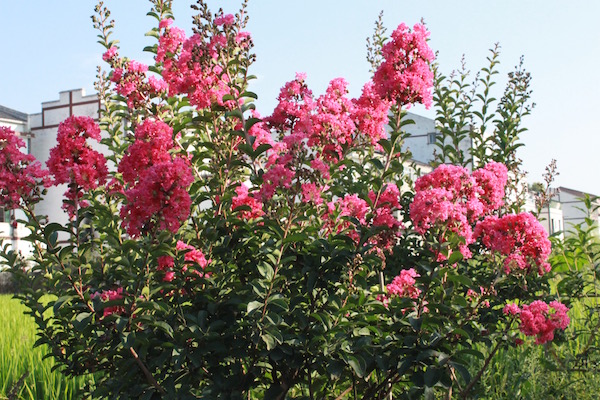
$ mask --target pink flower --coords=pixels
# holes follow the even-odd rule
[[[169,27],[173,24],[173,19],[171,18],[167,18],[162,20],[159,22],[159,29],[165,29]]]
[[[313,202],[314,204],[319,205],[323,203],[323,200],[321,196],[321,193],[325,188],[318,185],[314,183],[304,183],[301,185],[302,191],[302,201],[306,203]]]
[[[310,164],[313,169],[313,170],[318,171],[321,175],[322,178],[326,180],[330,178],[330,169],[329,165],[325,163],[322,159],[318,158],[314,158],[316,159],[311,160]]]
[[[208,264],[208,263],[203,252],[190,245],[185,243],[179,240],[176,245],[176,250],[180,251],[187,250],[184,256],[184,261],[185,261],[191,264],[195,264],[199,265],[204,270]]]
[[[187,190],[193,179],[191,169],[187,160],[177,157],[171,160],[154,164],[143,172],[135,185],[124,192],[127,202],[121,209],[120,214],[129,235],[136,237],[155,230],[167,230],[176,233],[183,222],[190,216],[191,199]]]
[[[400,297],[405,298],[418,299],[422,291],[415,286],[416,282],[415,278],[421,277],[413,268],[400,271],[400,274],[394,278],[392,282],[386,286],[386,290],[387,294],[382,295],[378,295],[377,299],[382,302],[385,306],[387,308],[390,302],[393,297]],[[406,312],[404,308],[403,312]]]
[[[209,274],[200,271],[193,267],[194,265],[199,266],[203,271],[210,261],[207,261],[203,252],[191,245],[190,245],[180,240],[176,244],[176,250],[179,252],[185,252],[184,257],[184,264],[180,271],[185,272],[188,270],[188,266],[192,266],[193,273],[200,277],[208,276]],[[171,282],[176,278],[175,261],[173,257],[169,256],[158,257],[158,271],[164,271],[162,281],[167,282]]]
[[[507,274],[514,270],[524,270],[528,272],[535,267],[540,275],[550,271],[551,267],[547,260],[551,250],[551,244],[547,237],[547,233],[536,218],[531,213],[522,213],[520,214],[505,215],[500,218],[493,216],[489,216],[477,224],[474,235],[482,240],[483,245],[490,249],[506,256],[504,263],[504,269]]]
[[[463,238],[466,243],[458,248],[465,258],[470,258],[472,254],[467,246],[475,241],[471,224],[481,217],[499,208],[503,204],[504,190],[507,179],[506,167],[499,163],[489,163],[483,168],[476,170],[471,176],[466,168],[453,165],[441,165],[429,174],[418,178],[415,184],[416,194],[410,206],[410,216],[416,231],[421,234],[428,232],[441,231],[452,232]],[[441,241],[447,238],[440,237]]]
[[[386,286],[387,292],[392,295],[395,295],[401,297],[406,297],[414,299],[418,298],[421,292],[421,290],[415,287],[416,282],[415,278],[421,277],[413,268],[401,270],[400,275],[395,277],[391,283]]]
[[[84,191],[92,190],[105,183],[108,172],[105,159],[103,155],[90,147],[87,143],[88,137],[100,142],[100,128],[91,117],[82,117],[72,116],[59,124],[57,136],[58,144],[50,150],[50,156],[47,162],[48,169],[54,178],[53,183],[55,185],[66,183],[70,185],[65,195],[67,199],[78,201],[82,196]],[[69,216],[73,217],[76,210],[73,206],[66,205]]]
[[[232,199],[232,209],[235,211],[238,207],[245,206],[250,207],[250,210],[244,210],[240,212],[241,218],[246,220],[253,219],[261,217],[264,213],[262,209],[262,203],[251,195],[249,194],[248,187],[242,183],[236,189],[236,195]]]
[[[392,34],[390,40],[382,46],[383,61],[374,74],[373,81],[377,93],[384,99],[403,105],[409,105],[413,103],[423,103],[428,109],[432,101],[433,73],[430,66],[434,59],[434,54],[427,44],[429,33],[422,24],[415,24],[412,33],[405,24],[401,24]]]
[[[362,95],[353,101],[355,107],[352,116],[356,125],[361,133],[367,136],[372,144],[376,144],[381,139],[386,138],[387,134],[384,128],[388,122],[388,114],[390,106],[390,102],[381,98],[375,91],[373,83],[370,82],[364,85]]]
[[[349,217],[355,218],[362,224],[366,224],[365,217],[369,210],[368,205],[366,201],[360,198],[355,194],[351,195],[346,195],[341,201],[341,206],[340,217],[348,216]]]
[[[228,44],[228,37],[223,34],[214,34],[210,36],[202,36],[199,32],[186,39],[184,33],[181,29],[173,27],[166,27],[159,39],[156,61],[163,64],[162,76],[169,88],[169,95],[187,94],[191,104],[200,109],[209,108],[214,104],[231,108],[238,104],[233,100],[224,101],[222,96],[229,95],[238,96],[237,90],[230,85],[229,78],[225,71],[228,66],[221,63],[219,55]],[[224,15],[218,22],[225,27],[231,19]]]
[[[536,336],[535,343],[542,344],[553,340],[555,330],[560,329],[565,329],[571,321],[567,314],[568,308],[561,303],[556,301],[551,302],[550,306],[541,300],[537,300],[528,305],[524,305],[520,310],[515,304],[508,304],[504,309],[505,314],[515,315],[519,315],[520,321],[519,330],[527,336]]]
[[[117,56],[118,49],[114,46],[112,46],[104,53],[102,57],[104,61],[108,62]]]
[[[482,204],[481,212],[476,215],[478,216],[499,209],[504,203],[503,199],[505,194],[505,188],[508,178],[507,169],[504,164],[495,162],[490,162],[482,168],[475,170],[472,175],[476,182],[479,188],[478,195],[479,193],[478,199]]]
[[[214,23],[217,27],[222,25],[226,26],[230,26],[234,24],[235,20],[234,16],[231,14],[226,14],[219,17],[215,18]]]
[[[157,97],[166,91],[167,84],[152,76],[147,78],[148,65],[132,60],[125,60],[112,58],[108,60],[113,66],[114,70],[110,80],[116,84],[115,89],[117,93],[125,97],[129,108],[145,107],[152,99]]]
[[[518,315],[520,312],[520,308],[514,303],[508,303],[503,309],[503,313],[506,315]]]
[[[293,171],[281,164],[275,164],[263,175],[263,183],[259,192],[263,202],[271,199],[278,188],[282,188],[286,189],[290,187],[292,179],[295,175],[294,171]]]
[[[17,136],[15,132],[10,128],[6,127],[0,127],[0,207],[13,208],[17,208],[22,200],[27,202],[34,199],[38,194],[38,186],[41,184],[48,184],[48,172],[42,169],[41,165],[32,155],[21,152],[20,148],[25,147],[25,142]]]
[[[124,288],[120,287],[115,290],[105,290],[100,293],[96,293],[93,297],[99,297],[104,302],[119,300],[123,299],[123,289]],[[118,314],[120,315],[125,313],[125,307],[118,305],[111,306],[105,307],[104,306],[102,319],[112,314]]]
[[[381,193],[378,200],[374,191],[370,191],[368,196],[372,203],[375,208],[383,207],[392,208],[400,208],[399,200],[400,196],[400,192],[396,184],[391,183],[387,183],[384,189]]]
[[[353,145],[356,127],[353,117],[355,110],[355,106],[347,97],[347,82],[342,78],[337,78],[330,82],[325,94],[321,96],[317,99],[315,111],[309,118],[310,122],[310,129],[305,131],[308,138],[307,146],[314,148],[321,153],[326,160],[336,161],[340,159],[343,147]]]
[[[122,173],[124,181],[131,184],[137,181],[144,174],[142,173],[156,163],[168,162],[172,159],[169,150],[173,148],[173,129],[165,123],[159,120],[146,119],[135,128],[135,142],[129,146],[118,167],[118,171]]]
[[[170,28],[172,20],[169,19],[165,21],[171,21],[169,24],[161,22],[161,29],[166,29],[159,38],[159,41],[157,49],[156,61],[160,63],[164,63],[165,67],[172,68],[174,67],[173,60],[168,57],[178,53],[181,49],[186,37],[185,33],[182,29],[175,27]]]
[[[295,80],[286,83],[281,89],[278,98],[278,103],[271,116],[265,119],[268,125],[272,128],[282,132],[288,132],[293,133],[305,131],[310,124],[309,119],[311,113],[315,106],[312,93],[305,84],[306,74],[297,73]]]

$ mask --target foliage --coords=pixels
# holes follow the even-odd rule
[[[36,340],[36,334],[37,328],[32,319],[24,313],[28,310],[15,299],[11,299],[9,295],[0,295],[0,302],[0,361],[0,398],[43,399],[53,400],[78,398],[82,392],[81,387],[91,378],[87,377],[73,378],[65,378],[60,372],[55,370],[56,364],[52,358],[45,357],[48,349],[45,345],[32,349]]]
[[[64,121],[59,128],[62,138],[50,164],[54,183],[69,182],[64,205],[70,221],[61,225],[35,213],[36,193],[21,193],[20,200],[36,251],[30,269],[20,269],[16,254],[6,247],[2,253],[21,285],[20,297],[34,317],[42,343],[48,345],[57,364],[70,375],[99,373],[93,396],[116,398],[360,398],[367,399],[432,397],[456,394],[467,398],[497,352],[517,341],[517,315],[505,315],[505,305],[517,301],[524,307],[535,300],[550,301],[546,259],[551,247],[536,219],[520,211],[518,146],[523,117],[529,113],[529,75],[519,67],[510,75],[508,85],[494,113],[489,106],[497,55],[494,51],[483,79],[483,92],[467,93],[463,77],[446,85],[439,75],[433,96],[433,52],[428,48],[426,27],[399,25],[387,39],[379,22],[368,56],[375,72],[358,99],[347,99],[346,81],[334,78],[324,95],[314,97],[301,73],[283,87],[273,114],[262,119],[252,103],[258,96],[249,91],[252,39],[246,31],[245,2],[238,14],[211,13],[201,1],[191,37],[174,25],[169,1],[155,0],[149,14],[158,24],[149,34],[158,42],[145,50],[155,54],[155,65],[147,66],[119,55],[109,11],[100,3],[94,20],[110,71],[99,71],[97,87],[103,105],[100,123],[106,156],[92,149],[87,139],[98,139],[98,127],[80,116]],[[451,162],[412,183],[409,156],[401,151],[408,123],[405,110],[416,101],[427,105],[434,99],[443,133],[440,162]],[[456,145],[471,134],[477,144],[471,156],[459,152]],[[481,113],[470,109],[473,98],[481,99]],[[483,361],[479,370],[468,370],[475,358]],[[494,124],[494,135],[485,135],[485,125]],[[57,295],[54,301],[42,302],[46,293]],[[479,130],[466,129],[477,117]]]

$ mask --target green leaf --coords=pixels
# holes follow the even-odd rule
[[[362,378],[365,376],[366,370],[366,364],[363,358],[357,355],[349,355],[348,358],[348,364],[354,371],[358,377]]]
[[[426,386],[429,387],[433,387],[439,381],[441,376],[441,371],[437,368],[429,366],[425,372],[424,377],[424,381]]]
[[[257,265],[257,269],[260,275],[266,279],[270,281],[273,277],[274,275],[274,271],[271,265],[265,262],[263,262]]]
[[[171,326],[167,323],[163,321],[154,321],[153,320],[152,325],[160,329],[161,330],[170,337],[173,338],[173,330]]]
[[[274,337],[266,332],[261,335],[261,338],[265,343],[267,347],[267,350],[271,350],[275,348],[276,347],[276,343]]]
[[[475,349],[462,349],[456,353],[458,357],[458,355],[468,354],[469,355],[474,356],[480,359],[480,360],[484,360],[485,358],[484,354],[479,351]]]
[[[263,305],[263,303],[257,301],[253,301],[247,304],[247,313],[249,314],[253,311],[262,307]]]
[[[471,376],[467,368],[463,365],[457,362],[451,361],[450,360],[450,365],[459,373],[464,380],[465,383],[467,384],[471,382]]]
[[[273,296],[272,296],[268,299],[267,304],[276,306],[280,308],[285,311],[288,311],[289,309],[288,305],[284,298]]]
[[[451,265],[456,263],[462,260],[463,259],[463,255],[462,254],[460,251],[453,251],[449,258],[448,257],[447,263]]]
[[[345,365],[342,361],[334,359],[328,363],[326,370],[330,375],[332,379],[339,379],[342,375]]]
[[[83,331],[89,324],[93,315],[89,312],[83,312],[85,313],[81,313],[76,316],[74,321],[73,322],[73,326],[79,331]]]
[[[307,234],[302,232],[298,232],[288,236],[284,239],[282,243],[285,244],[293,242],[300,242],[304,241],[308,239],[308,235]]]
[[[452,282],[459,283],[467,287],[472,285],[472,282],[470,278],[464,275],[456,274],[448,274],[447,279]]]

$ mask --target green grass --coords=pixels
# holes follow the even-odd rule
[[[33,319],[29,316],[22,313],[27,309],[9,295],[0,295],[0,399],[7,399],[9,394],[24,374],[28,373],[16,393],[18,399],[41,399],[56,400],[81,398],[80,388],[88,378],[71,378],[63,376],[59,371],[51,371],[55,364],[52,358],[43,358],[47,350],[45,346],[33,348],[36,338],[36,328]]]

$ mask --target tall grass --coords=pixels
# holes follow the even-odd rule
[[[530,337],[524,345],[504,349],[496,353],[478,385],[478,399],[554,399],[591,400],[600,398],[600,332],[595,332],[598,322],[598,299],[594,297],[580,299],[570,304],[571,308],[568,313],[572,321],[564,333],[558,332],[554,341],[545,345],[534,345]],[[474,363],[477,371],[482,363]]]
[[[14,299],[9,295],[0,295],[0,399],[7,399],[13,389],[17,388],[14,398],[35,400],[39,399],[58,400],[74,399],[81,398],[81,392],[80,388],[88,378],[71,378],[63,376],[60,372],[51,370],[55,364],[53,359],[49,358],[43,359],[48,349],[44,346],[33,348],[36,338],[36,329],[33,319],[23,313],[26,309],[19,301]],[[18,381],[27,374],[24,380]]]

